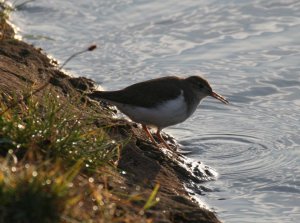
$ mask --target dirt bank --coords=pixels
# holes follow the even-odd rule
[[[72,78],[58,70],[55,61],[51,61],[41,50],[26,43],[15,39],[12,30],[7,24],[2,22],[1,28],[0,51],[0,92],[2,100],[8,104],[12,102],[12,98],[20,98],[24,97],[24,92],[31,92],[49,82],[47,86],[33,96],[37,100],[50,92],[55,92],[64,103],[70,103],[73,109],[79,111],[84,116],[89,116],[92,112],[102,113],[104,118],[95,120],[94,125],[99,128],[103,126],[112,126],[109,130],[109,135],[117,140],[127,140],[128,142],[120,150],[120,156],[115,173],[122,181],[114,181],[113,187],[120,188],[125,194],[133,194],[137,189],[150,195],[155,185],[159,185],[159,191],[157,195],[159,202],[152,208],[145,213],[153,222],[160,222],[215,223],[219,222],[214,213],[202,208],[195,202],[191,198],[187,193],[184,187],[184,183],[196,186],[205,181],[210,180],[211,174],[209,168],[202,169],[192,163],[188,164],[184,157],[175,151],[169,151],[158,148],[150,143],[138,125],[124,120],[119,120],[112,117],[113,112],[108,108],[90,100],[87,98],[74,102],[72,98],[82,98],[83,92],[89,92],[94,89],[94,85],[93,81],[85,78]],[[136,207],[141,206],[137,202]]]

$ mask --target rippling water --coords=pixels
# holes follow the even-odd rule
[[[298,0],[214,1],[203,0],[191,1],[109,0],[88,0],[84,1],[66,0],[39,0],[26,5],[12,17],[24,39],[40,47],[62,61],[74,52],[78,51],[92,43],[96,43],[101,49],[74,60],[66,68],[71,72],[92,78],[108,89],[117,89],[139,81],[172,74],[183,76],[194,75],[202,75],[212,83],[214,89],[228,98],[232,104],[226,106],[212,99],[203,101],[198,111],[187,121],[166,130],[177,138],[183,147],[183,151],[196,160],[200,160],[213,167],[218,171],[220,176],[218,181],[206,183],[213,191],[202,197],[217,213],[221,220],[228,222],[300,222],[300,55],[300,4]]]

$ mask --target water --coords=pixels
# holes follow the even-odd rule
[[[100,46],[98,50],[77,58],[67,65],[66,69],[72,73],[92,78],[108,89],[119,89],[135,82],[167,75],[202,75],[210,81],[214,89],[228,98],[232,104],[226,106],[211,98],[206,99],[192,117],[182,124],[166,129],[166,131],[176,137],[183,146],[183,150],[191,158],[202,161],[216,169],[220,176],[218,181],[206,183],[213,191],[202,197],[217,213],[220,219],[225,222],[300,222],[300,64],[300,4],[299,0],[214,1],[204,0],[198,1],[150,0],[90,0],[82,1],[40,0],[29,3],[19,11],[13,14],[13,21],[20,29],[20,33],[26,41],[42,48],[60,61],[64,61],[69,55],[94,43]]]

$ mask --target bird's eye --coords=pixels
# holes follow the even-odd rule
[[[201,89],[205,88],[204,87],[202,84],[198,84],[198,88]]]

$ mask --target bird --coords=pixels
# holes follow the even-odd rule
[[[156,135],[159,140],[166,148],[171,149],[162,137],[160,133],[164,128],[183,122],[193,114],[200,103],[205,97],[210,96],[226,104],[230,103],[223,96],[213,91],[207,80],[199,76],[190,76],[185,78],[174,76],[166,76],[137,83],[120,90],[110,91],[94,91],[88,94],[87,96],[94,100],[107,102],[115,106],[133,121],[141,124],[144,131],[151,141],[156,145],[158,145],[148,129],[148,127],[157,127]]]

